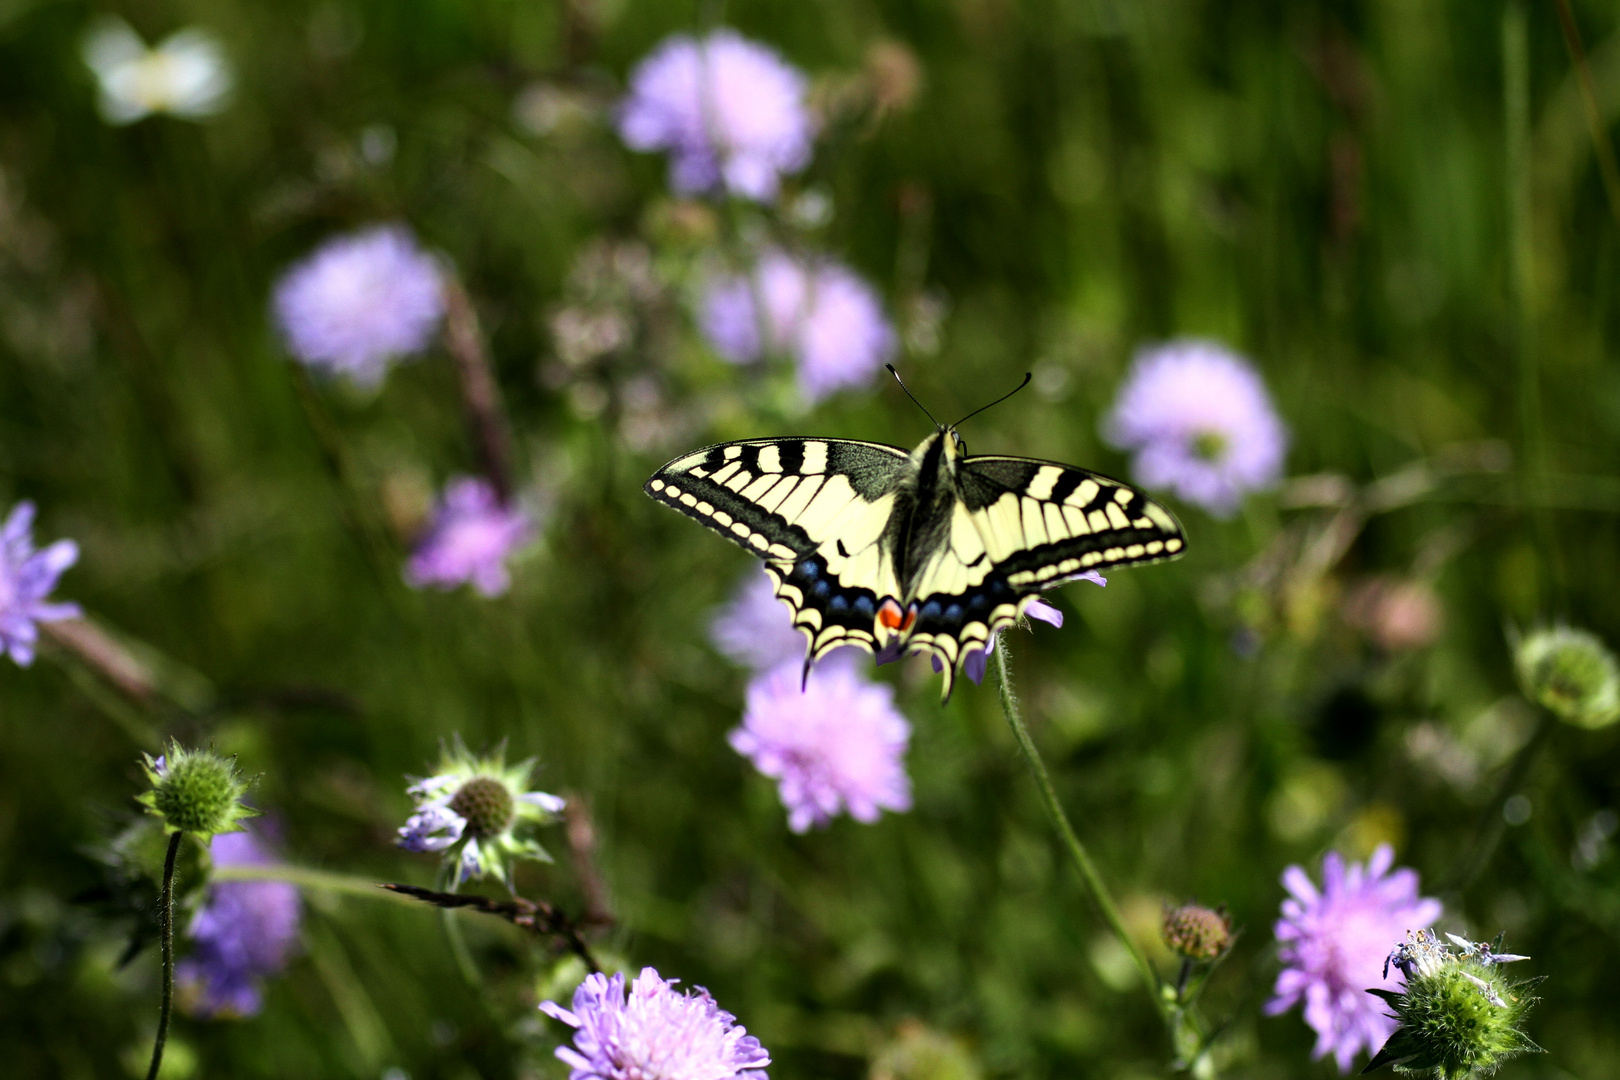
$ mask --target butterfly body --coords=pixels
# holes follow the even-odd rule
[[[968,455],[955,428],[940,428],[912,450],[856,440],[793,438],[749,440],[709,446],[671,461],[650,478],[645,489],[653,498],[704,523],[764,560],[775,590],[808,640],[807,664],[841,646],[858,646],[885,657],[928,651],[941,663],[948,697],[959,660],[987,646],[994,633],[1015,621],[1041,592],[1094,569],[1178,558],[1186,542],[1172,513],[1125,484],[1082,469],[1028,458]]]

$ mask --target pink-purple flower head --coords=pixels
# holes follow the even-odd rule
[[[619,131],[627,144],[638,151],[669,151],[671,188],[680,194],[728,193],[766,203],[777,198],[781,176],[800,172],[809,162],[817,124],[806,103],[807,85],[805,77],[771,49],[723,28],[700,39],[680,34],[667,39],[631,72],[628,96],[620,108]]]
[[[471,583],[479,593],[489,598],[504,594],[511,584],[507,562],[514,552],[533,540],[538,528],[534,519],[523,507],[503,502],[491,481],[480,477],[461,476],[450,479],[425,531],[407,562],[405,577],[410,586],[449,589]]]
[[[767,573],[750,571],[739,583],[731,600],[717,610],[710,624],[710,639],[720,652],[735,663],[756,672],[768,670],[780,664],[803,659],[807,646],[806,636],[794,627],[787,606],[775,596],[773,583]]]
[[[301,911],[298,888],[290,883],[273,881],[226,881],[211,886],[187,933],[196,944],[191,955],[180,962],[176,973],[187,1010],[204,1017],[251,1016],[262,1007],[262,979],[282,971],[298,941]],[[214,866],[265,865],[276,861],[252,830],[216,834],[208,844]]]
[[[702,989],[683,994],[649,966],[638,974],[627,994],[624,975],[590,974],[576,990],[569,1010],[549,1000],[539,1006],[546,1014],[575,1029],[573,1046],[558,1047],[555,1055],[571,1068],[570,1080],[765,1080],[764,1068],[770,1064],[769,1053]]]
[[[47,598],[63,573],[77,561],[80,551],[73,540],[59,540],[40,550],[35,551],[31,531],[36,509],[32,502],[24,501],[17,504],[0,527],[0,653],[8,654],[18,665],[27,666],[33,662],[38,634],[37,624],[79,616],[79,605],[66,602],[49,602]]]
[[[775,248],[762,252],[751,274],[720,276],[711,282],[701,303],[700,322],[705,335],[720,357],[737,364],[755,363],[768,354],[789,354],[796,364],[798,386],[805,401],[812,404],[837,390],[866,384],[893,355],[898,341],[875,291],[851,270],[829,259],[796,257]]]
[[[1182,339],[1140,351],[1113,406],[1102,425],[1103,437],[1113,445],[1134,452],[1133,471],[1138,480],[1149,487],[1167,488],[1218,517],[1233,515],[1247,493],[1271,487],[1280,478],[1289,437],[1256,370],[1246,361],[1216,343]]]
[[[309,367],[347,379],[365,390],[378,387],[395,361],[423,351],[431,341],[444,311],[441,271],[433,258],[418,246],[408,229],[398,225],[383,225],[332,238],[286,272],[276,286],[273,305],[278,326],[291,354]]]
[[[801,660],[792,660],[756,677],[749,685],[743,724],[729,733],[728,742],[764,775],[775,780],[794,833],[825,825],[843,811],[864,824],[876,821],[882,810],[903,811],[910,809],[910,784],[902,761],[910,736],[910,725],[895,707],[893,689],[864,680],[853,661],[827,658],[805,677]]]
[[[1392,871],[1393,850],[1382,844],[1364,865],[1346,862],[1334,851],[1324,857],[1320,890],[1300,866],[1289,866],[1281,878],[1290,895],[1284,900],[1275,930],[1283,967],[1265,1011],[1274,1016],[1302,1002],[1305,1021],[1318,1035],[1313,1058],[1332,1054],[1341,1072],[1348,1072],[1356,1053],[1376,1051],[1396,1028],[1381,1001],[1365,991],[1369,989],[1400,989],[1385,968],[1390,942],[1403,938],[1408,929],[1430,926],[1442,912],[1440,902],[1420,895],[1418,873],[1406,867]]]

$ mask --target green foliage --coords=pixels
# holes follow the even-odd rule
[[[251,797],[289,862],[381,881],[432,883],[437,861],[393,846],[412,805],[404,788],[453,733],[544,762],[533,783],[589,807],[591,828],[546,835],[558,861],[517,865],[514,887],[572,913],[603,908],[602,950],[706,988],[773,1051],[772,1080],[852,1079],[926,1058],[951,1076],[1007,1078],[1160,1076],[1169,1057],[1160,1020],[1063,859],[989,687],[962,685],[943,710],[926,664],[879,668],[912,724],[913,811],[791,836],[774,790],[727,746],[746,683],[704,640],[708,620],[751,562],[638,491],[663,460],[716,439],[811,433],[915,445],[927,423],[888,385],[798,411],[781,368],[735,369],[705,349],[687,313],[705,262],[748,229],[833,251],[880,287],[908,345],[896,363],[935,413],[961,415],[1035,371],[1031,390],[970,422],[973,450],[1049,457],[1127,476],[1096,430],[1136,346],[1175,335],[1211,336],[1256,359],[1290,428],[1289,484],[1224,522],[1177,504],[1190,536],[1185,560],[1060,591],[1066,626],[1009,635],[1029,726],[1126,922],[1167,979],[1179,962],[1156,943],[1166,897],[1224,902],[1241,933],[1199,999],[1223,1032],[1209,1059],[1224,1075],[1331,1078],[1297,1012],[1264,1019],[1282,868],[1390,841],[1447,905],[1447,927],[1502,926],[1552,979],[1526,1029],[1552,1053],[1511,1061],[1502,1076],[1605,1076],[1620,1057],[1619,725],[1535,731],[1501,627],[1561,619],[1620,641],[1620,248],[1554,5],[1524,3],[1527,158],[1506,176],[1502,5],[1474,1],[738,0],[284,0],[141,0],[116,6],[149,42],[194,23],[218,33],[238,73],[231,106],[201,124],[161,116],[115,130],[101,121],[79,49],[94,6],[74,0],[0,0],[0,509],[33,498],[42,540],[73,536],[84,552],[57,592],[147,648],[131,692],[45,641],[31,669],[0,661],[0,1055],[12,1076],[104,1077],[148,1053],[157,997],[151,953],[127,964],[135,870],[91,856],[131,824],[136,755],[172,734],[263,776]],[[454,1080],[565,1076],[534,993],[569,994],[550,951],[500,920],[462,920],[486,985],[469,993],[431,911],[311,888],[302,949],[249,1021],[176,1020],[201,1076]],[[399,367],[374,398],[299,381],[269,322],[267,297],[280,271],[336,230],[403,220],[457,269],[479,312],[514,432],[520,485],[551,508],[545,534],[502,599],[407,590],[400,569],[429,493],[478,462],[443,350]],[[669,198],[663,161],[623,150],[607,111],[637,58],[719,10],[812,74],[829,119],[813,164],[787,194],[828,194],[835,213],[822,225]],[[1620,114],[1620,12],[1577,0],[1608,136]],[[555,330],[582,315],[622,317],[626,345],[585,364],[564,355]],[[915,61],[915,96],[885,112],[862,107],[880,45]],[[1511,225],[1509,189],[1528,191],[1526,229]]]

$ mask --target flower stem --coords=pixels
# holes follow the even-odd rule
[[[1610,210],[1617,224],[1620,224],[1620,167],[1606,132],[1606,125],[1597,98],[1590,67],[1569,0],[1556,0],[1561,27],[1575,70],[1588,126]]]
[[[173,889],[178,851],[184,834],[176,830],[171,837],[167,848],[160,899],[160,925],[162,972],[162,987],[159,1023],[146,1080],[156,1080],[159,1074],[172,1011],[174,975],[173,925]]]
[[[390,901],[404,905],[417,906],[409,899],[379,888],[380,883],[373,879],[354,875],[341,874],[284,864],[233,864],[214,867],[210,877],[214,881],[282,881],[302,888]]]
[[[469,431],[483,472],[495,488],[503,505],[511,503],[514,487],[512,464],[512,439],[492,367],[486,342],[471,300],[459,278],[451,271],[446,271],[443,292],[446,310],[445,334],[447,349],[456,364]]]
[[[1541,709],[1537,727],[1531,737],[1518,751],[1506,769],[1495,793],[1482,812],[1475,830],[1474,841],[1455,862],[1441,887],[1442,891],[1461,891],[1469,886],[1488,865],[1500,841],[1505,823],[1503,815],[1505,804],[1523,784],[1536,757],[1558,723],[1550,712]]]
[[[1006,718],[1036,780],[1045,808],[1086,885],[1109,927],[1132,958],[1160,1016],[1170,1021],[1171,1012],[1162,994],[1158,975],[1130,935],[1108,889],[1102,880],[1089,854],[1075,832],[1060,802],[1043,761],[1022,719],[1011,685],[1007,666],[1005,636],[1000,634],[996,643],[995,654],[1001,704]]]
[[[459,971],[468,986],[478,989],[481,985],[479,972],[467,946],[459,923],[452,908],[440,908],[439,913],[442,929]],[[459,857],[442,870],[439,879],[439,891],[455,893],[459,884]]]

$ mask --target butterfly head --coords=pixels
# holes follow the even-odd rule
[[[898,372],[891,363],[885,367],[894,377],[908,397],[920,408],[935,426],[937,434],[923,445],[928,447],[934,438],[943,442],[943,459],[948,466],[954,466],[956,460],[967,456],[965,442],[957,430],[965,421],[1012,396],[1031,382],[1031,373],[1027,372],[1019,385],[1001,397],[975,410],[951,425],[941,425],[905,385]]]

